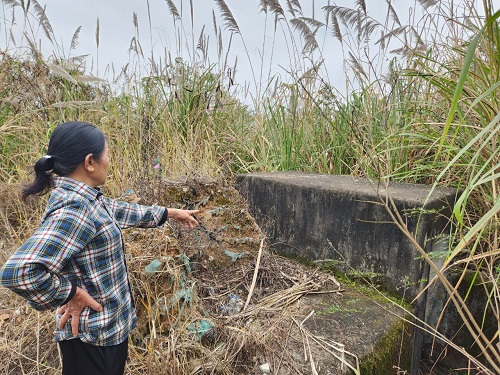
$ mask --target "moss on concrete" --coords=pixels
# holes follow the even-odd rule
[[[295,261],[307,267],[314,268],[318,268],[323,271],[331,274],[342,284],[347,285],[363,294],[374,301],[381,303],[393,303],[409,310],[412,309],[411,305],[404,301],[400,296],[390,292],[381,285],[373,284],[369,283],[380,274],[368,273],[365,274],[358,272],[341,272],[338,267],[339,261],[331,259],[319,262],[304,258],[296,255],[292,256],[286,253],[285,257]]]
[[[367,277],[357,277],[353,279],[349,273],[338,272],[337,263],[333,260],[329,261],[315,262],[295,255],[292,259],[308,267],[319,268],[323,271],[333,274],[340,283],[347,289],[342,299],[329,304],[325,301],[316,312],[320,316],[344,323],[362,317],[368,322],[368,315],[373,318],[372,324],[376,324],[377,320],[373,317],[379,314],[372,311],[374,303],[380,306],[393,306],[390,310],[394,311],[394,305],[402,306],[408,310],[413,309],[410,305],[402,300],[401,296],[391,294],[380,287],[371,285],[366,282]],[[401,320],[393,325],[374,345],[370,352],[360,356],[360,374],[377,375],[395,374],[399,371],[409,371],[411,366],[411,355],[412,341],[410,324]]]
[[[408,323],[401,321],[376,344],[372,353],[360,359],[360,373],[364,375],[376,375],[397,374],[398,370],[405,371],[409,371],[411,364],[411,328]]]

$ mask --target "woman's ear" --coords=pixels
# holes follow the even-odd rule
[[[85,157],[84,162],[84,166],[85,170],[89,172],[93,172],[95,169],[95,165],[94,167],[95,160],[93,154],[89,154]]]

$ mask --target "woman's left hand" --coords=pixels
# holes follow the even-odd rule
[[[57,313],[62,315],[58,325],[59,330],[63,328],[67,321],[71,318],[71,326],[72,332],[75,337],[78,337],[78,332],[80,316],[82,312],[85,307],[89,307],[96,311],[102,311],[103,307],[96,301],[90,296],[88,292],[78,287],[77,286],[76,292],[72,299],[64,305],[58,308]]]
[[[186,228],[193,228],[198,225],[198,222],[194,216],[196,214],[201,211],[199,210],[186,210],[169,208],[168,211],[168,216],[173,218],[179,222]]]

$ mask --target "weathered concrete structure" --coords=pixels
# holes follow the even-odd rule
[[[237,188],[250,205],[250,211],[267,235],[272,248],[284,255],[317,261],[329,260],[337,264],[377,278],[389,290],[397,293],[410,301],[420,292],[429,276],[429,266],[421,260],[415,246],[393,221],[388,213],[386,205],[403,217],[409,232],[426,252],[446,249],[449,218],[456,191],[451,189],[433,190],[424,186],[394,183],[387,185],[374,183],[366,179],[346,176],[323,175],[295,172],[241,174],[237,178]],[[433,324],[442,308],[444,300],[426,292],[419,298],[414,313],[421,319]],[[422,334],[416,333],[413,340],[412,373],[416,373],[422,346]]]

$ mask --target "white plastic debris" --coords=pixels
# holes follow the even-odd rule
[[[271,372],[270,369],[269,363],[265,363],[261,365],[260,364],[259,368],[261,372],[265,374],[269,374]]]

